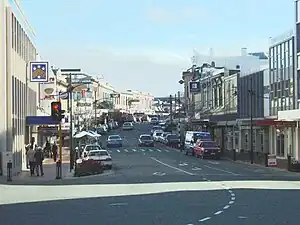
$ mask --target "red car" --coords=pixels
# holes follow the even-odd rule
[[[221,150],[219,146],[217,145],[215,141],[197,141],[197,142],[194,148],[194,153],[198,159],[200,157],[203,159],[207,157],[211,158],[220,159],[221,154]]]

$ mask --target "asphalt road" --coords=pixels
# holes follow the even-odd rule
[[[97,176],[45,183],[44,185],[0,185],[0,224],[10,225],[27,224],[33,225],[46,224],[68,224],[72,225],[83,224],[128,225],[190,225],[201,224],[224,225],[268,225],[299,224],[299,203],[300,175],[222,160],[203,160],[190,156],[186,156],[178,151],[158,144],[153,148],[142,148],[137,146],[137,139],[140,134],[149,133],[151,126],[143,124],[137,125],[135,131],[114,131],[124,138],[124,147],[109,149],[113,157],[114,167],[112,173],[102,176]]]

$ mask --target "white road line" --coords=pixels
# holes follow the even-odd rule
[[[117,150],[115,151],[120,152],[120,150]]]
[[[218,211],[214,213],[214,215],[218,215],[224,212],[222,211]]]
[[[159,152],[161,152],[161,150],[159,149],[155,149]]]
[[[133,152],[136,152],[136,149],[132,149]]]
[[[234,201],[235,201],[235,197],[231,197],[231,200]]]
[[[123,150],[126,152],[128,152],[128,150],[126,149]]]
[[[149,158],[163,165],[173,169],[189,175],[194,176],[195,174],[189,172],[173,166],[163,162],[153,157],[151,157]]]
[[[230,192],[232,197],[235,197],[235,194],[231,192]]]
[[[229,203],[230,205],[235,203],[233,202],[235,201],[229,201],[228,205]]]
[[[226,170],[223,170],[218,168],[212,167],[205,165],[204,166],[204,167],[214,170],[219,171],[233,175],[238,176],[241,174],[234,173]]]
[[[112,206],[124,206],[129,204],[127,203],[112,203],[108,205]]]
[[[166,152],[168,152],[170,151],[165,149]]]
[[[148,151],[153,152],[153,150],[152,149],[148,149]]]
[[[145,149],[141,149],[142,152],[145,152]]]
[[[212,218],[211,217],[207,217],[205,218],[204,218],[200,220],[199,221],[199,222],[203,222],[208,220]]]
[[[231,205],[227,205],[223,207],[224,210],[229,208],[230,206]]]

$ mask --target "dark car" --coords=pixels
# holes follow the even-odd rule
[[[110,135],[107,140],[107,145],[108,149],[110,147],[122,147],[122,138],[118,135]]]
[[[139,138],[139,146],[152,147],[154,147],[154,142],[151,135],[145,134],[143,136],[142,134]]]
[[[168,134],[164,140],[164,144],[169,145],[167,146],[175,147],[179,146],[180,142],[180,140],[179,135],[175,134]]]

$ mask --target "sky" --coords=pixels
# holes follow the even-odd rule
[[[245,46],[250,52],[261,51],[268,51],[269,38],[278,36],[294,27],[294,0],[225,0],[212,1],[196,0],[92,0],[20,0],[21,5],[28,19],[36,31],[36,42],[40,55],[58,68],[79,68],[92,75],[103,76],[105,80],[121,91],[129,89],[149,92],[157,96],[165,96],[176,93],[183,88],[178,84],[182,71],[190,67],[194,48],[200,54],[207,55],[211,47],[216,55],[240,55],[240,49]]]

